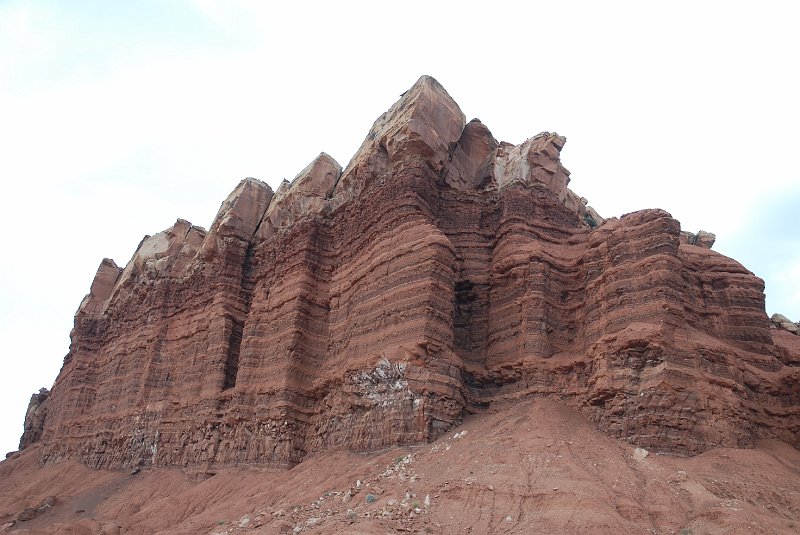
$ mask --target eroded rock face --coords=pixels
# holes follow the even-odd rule
[[[342,171],[341,166],[329,155],[321,153],[317,158],[295,177],[291,183],[284,180],[272,198],[262,221],[258,235],[258,239],[266,239],[281,230],[289,228],[294,221],[310,215],[322,213],[327,207],[329,198],[333,188],[340,176]]]
[[[770,319],[774,325],[778,328],[785,330],[791,333],[796,335],[800,334],[800,327],[798,323],[794,323],[788,318],[781,314],[777,313],[772,315]]]
[[[24,431],[20,441],[20,450],[38,441],[42,434],[47,413],[47,401],[50,395],[50,391],[43,387],[39,392],[32,395],[26,413],[24,423]]]
[[[759,437],[776,437],[800,445],[800,347],[772,330],[764,309],[763,282],[739,264],[682,238],[679,223],[663,210],[647,210],[605,220],[568,188],[569,174],[559,160],[565,138],[543,132],[518,146],[497,141],[480,121],[465,123],[463,113],[435,79],[423,77],[376,123],[345,171],[325,153],[275,192],[255,179],[244,179],[224,203],[208,232],[185,221],[144,240],[124,271],[105,260],[76,316],[70,352],[52,391],[39,442],[44,462],[75,457],[95,467],[253,463],[287,467],[324,448],[367,450],[431,440],[459,422],[465,412],[532,395],[550,396],[580,408],[603,431],[651,450],[693,454],[717,445],[748,446]]]
[[[712,233],[703,230],[699,230],[697,234],[686,231],[682,231],[680,234],[681,243],[702,247],[707,249],[711,249],[716,239],[716,235]]]

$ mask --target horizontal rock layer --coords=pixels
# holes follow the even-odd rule
[[[664,211],[648,210],[605,220],[568,188],[569,174],[559,160],[565,138],[545,132],[516,147],[496,140],[477,119],[465,124],[460,109],[435,80],[423,76],[374,126],[346,170],[324,153],[276,192],[254,178],[242,181],[224,203],[208,232],[180,219],[167,231],[145,238],[124,270],[105,259],[75,318],[71,349],[52,391],[33,412],[43,415],[23,438],[22,447],[41,441],[43,462],[74,458],[96,467],[162,465],[265,464],[290,467],[315,451],[334,448],[366,450],[431,440],[459,422],[465,412],[531,395],[555,397],[579,408],[607,433],[653,450],[693,454],[717,445],[748,446],[758,437],[774,437],[800,445],[800,345],[790,333],[773,329],[764,311],[763,282],[739,264],[710,250],[708,240],[686,240],[677,221]]]

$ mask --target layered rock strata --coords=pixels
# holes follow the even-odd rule
[[[763,282],[738,263],[682,236],[679,223],[663,210],[648,210],[605,220],[568,188],[569,174],[559,159],[566,138],[544,132],[517,146],[497,141],[479,120],[468,121],[446,91],[431,77],[423,77],[377,121],[345,170],[325,153],[275,192],[255,179],[244,179],[223,204],[208,232],[181,219],[164,232],[145,238],[124,270],[104,259],[75,319],[71,348],[49,397],[38,406],[47,417],[22,444],[41,443],[41,459],[47,463],[75,457],[94,467],[238,464],[294,465],[316,450],[335,448],[366,450],[431,440],[459,422],[465,413],[532,395],[552,396],[581,409],[606,433],[654,450],[691,454],[716,446],[750,446],[756,438],[775,437],[800,446],[800,347],[787,337],[776,336],[764,311]]]

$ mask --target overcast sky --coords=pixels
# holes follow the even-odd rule
[[[798,94],[800,21],[795,2],[462,2],[280,2],[188,0],[119,1],[0,0],[0,224],[0,453],[16,449],[29,394],[53,383],[68,348],[73,316],[103,256],[125,265],[142,237],[169,227],[179,216],[207,228],[222,201],[243,176],[257,177],[276,187],[282,178],[291,178],[323,150],[345,165],[362,141],[373,121],[424,73],[438,78],[469,118],[479,117],[498,139],[518,143],[541,131],[556,131],[568,138],[561,160],[572,173],[571,188],[607,217],[654,206],[666,209],[689,231],[708,230],[717,234],[716,251],[734,257],[766,281],[767,309],[800,321],[800,195]]]

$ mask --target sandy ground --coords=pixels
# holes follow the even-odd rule
[[[335,534],[443,533],[634,533],[651,534],[762,533],[800,533],[800,451],[779,441],[762,441],[753,450],[715,449],[692,458],[657,455],[600,434],[587,420],[573,410],[551,400],[529,400],[468,417],[463,424],[434,443],[367,454],[332,452],[316,455],[292,469],[279,471],[240,467],[185,472],[177,469],[148,469],[137,474],[92,470],[74,462],[38,468],[35,449],[0,463],[0,530],[20,534],[219,534],[228,533],[273,534],[284,533]],[[14,521],[26,507],[35,507],[48,496],[56,496],[56,504],[29,521]]]

